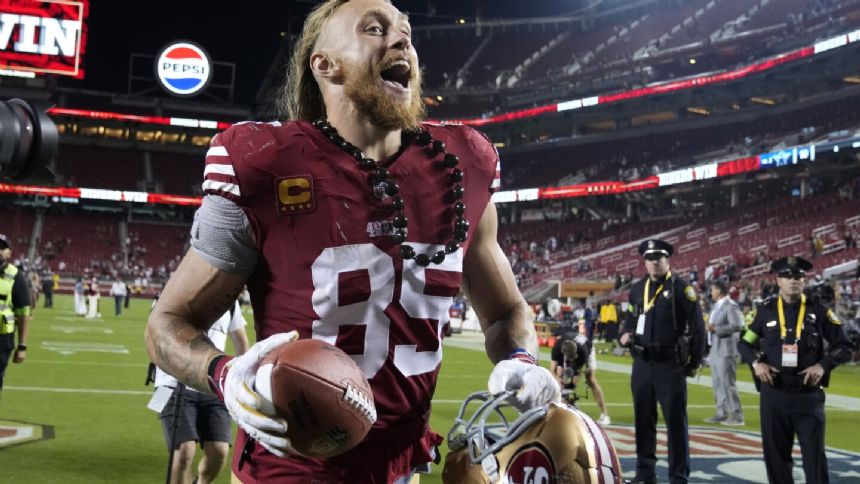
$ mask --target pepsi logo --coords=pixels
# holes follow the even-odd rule
[[[167,91],[178,96],[192,96],[198,94],[205,89],[211,79],[212,71],[212,66],[209,56],[200,46],[188,41],[181,41],[172,43],[163,48],[156,59],[156,77],[163,88]]]
[[[555,467],[548,453],[540,444],[535,443],[519,449],[509,463],[505,473],[506,477],[503,481],[512,484],[555,484],[556,480],[556,476]]]

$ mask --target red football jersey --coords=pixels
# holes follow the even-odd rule
[[[404,262],[391,238],[396,212],[389,198],[381,201],[373,195],[369,174],[360,169],[355,159],[306,122],[237,124],[214,138],[206,159],[204,191],[230,199],[243,209],[252,224],[260,257],[258,265],[248,282],[258,339],[297,329],[302,338],[318,338],[334,344],[351,356],[366,374],[373,389],[378,419],[365,442],[374,442],[391,433],[408,446],[424,436],[442,355],[441,340],[452,300],[461,288],[463,255],[469,250],[471,237],[498,182],[498,155],[491,143],[479,132],[464,126],[424,125],[434,139],[444,141],[448,153],[458,155],[464,178],[466,217],[471,223],[469,237],[458,252],[448,255],[443,263],[423,268],[412,260]],[[452,207],[450,170],[441,166],[442,155],[412,142],[379,165],[386,167],[399,185],[409,223],[407,241],[418,252],[432,255],[452,239],[455,216]],[[282,465],[286,461],[267,454],[258,446],[250,467]],[[240,431],[236,455],[246,437]]]

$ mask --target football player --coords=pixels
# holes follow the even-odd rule
[[[511,403],[524,410],[559,400],[561,391],[549,371],[535,364],[536,342],[532,312],[517,290],[512,271],[496,240],[497,216],[489,195],[498,187],[498,154],[486,137],[468,127],[422,124],[421,75],[407,17],[385,0],[329,0],[313,9],[297,42],[282,99],[287,122],[241,123],[215,136],[207,154],[203,186],[205,196],[192,228],[192,247],[165,288],[147,326],[146,343],[153,362],[189,386],[221,396],[239,427],[232,471],[241,482],[402,482],[433,459],[441,437],[428,428],[430,405],[442,356],[441,338],[452,299],[463,286],[481,322],[488,356],[496,364],[487,386],[495,395],[512,389]],[[252,385],[261,359],[276,346],[300,337],[324,339],[349,353],[369,378],[379,418],[366,439],[349,452],[325,461],[291,453],[285,420],[262,412]],[[259,342],[235,360],[217,350],[204,336],[207,329],[248,283]]]

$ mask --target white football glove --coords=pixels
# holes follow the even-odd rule
[[[516,390],[514,397],[509,403],[522,412],[552,402],[559,402],[561,398],[561,390],[558,383],[549,370],[540,366],[524,362],[517,359],[502,360],[496,365],[489,378],[488,387],[490,393],[496,395],[508,390]]]
[[[230,361],[223,388],[224,402],[233,420],[252,438],[273,454],[283,458],[291,448],[290,440],[286,437],[287,425],[286,420],[273,414],[264,413],[261,398],[254,389],[256,374],[264,357],[275,348],[284,343],[297,340],[299,336],[295,330],[287,333],[276,334],[256,343],[244,354]]]

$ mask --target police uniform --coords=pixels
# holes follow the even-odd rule
[[[686,378],[699,368],[704,352],[704,322],[693,286],[669,272],[656,282],[647,276],[633,285],[629,294],[629,307],[622,332],[631,335],[628,344],[634,359],[631,380],[631,387],[634,403],[637,461],[636,482],[655,482],[657,404],[661,406],[668,433],[669,475],[671,483],[686,483],[690,472],[687,412],[687,397]],[[672,245],[659,240],[647,240],[639,246],[639,253],[646,257],[654,254],[670,257],[674,251]]]
[[[16,320],[24,320],[29,317],[30,303],[29,288],[24,273],[12,264],[0,259],[0,390],[2,390],[4,376],[6,367],[13,354],[18,351],[26,351],[26,343],[19,340],[19,346],[15,345]],[[10,248],[7,237],[0,233],[0,250]]]
[[[773,375],[773,385],[755,379],[760,392],[760,408],[763,451],[769,482],[782,484],[793,482],[791,454],[795,433],[800,444],[806,482],[825,483],[829,481],[824,445],[825,421],[824,407],[825,395],[823,389],[828,384],[830,372],[833,368],[849,360],[851,353],[850,343],[837,316],[816,298],[801,295],[800,300],[790,305],[783,297],[775,295],[763,301],[739,343],[739,348],[743,361],[749,364],[765,363],[780,371]],[[772,271],[783,277],[802,276],[813,267],[811,263],[799,257],[787,257],[773,262]],[[824,375],[818,383],[805,382],[801,372],[819,363],[824,370]]]

